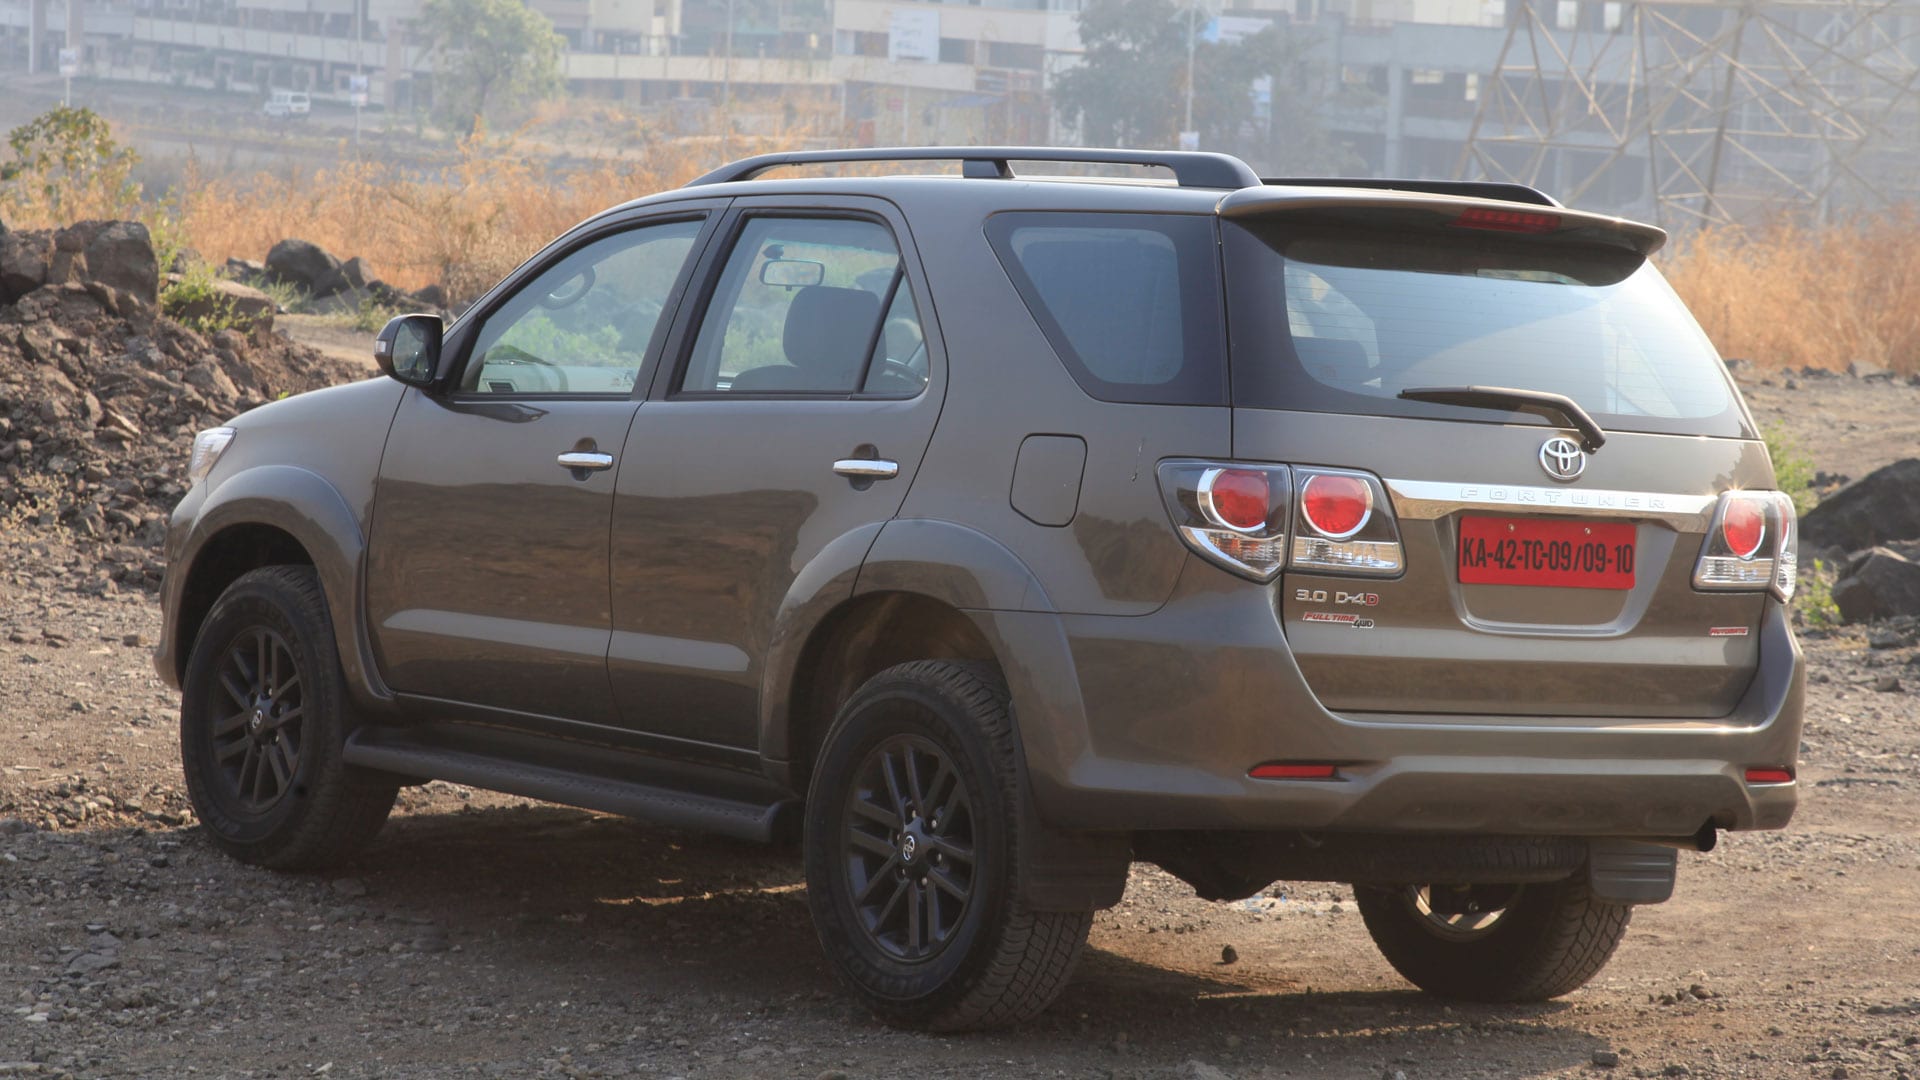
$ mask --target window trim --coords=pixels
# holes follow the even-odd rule
[[[1227,407],[1230,403],[1229,327],[1227,321],[1225,275],[1220,261],[1218,218],[1215,214],[1098,210],[1003,210],[989,216],[983,230],[996,259],[1053,353],[1082,392],[1098,401],[1120,404],[1204,407]],[[1212,275],[1212,311],[1199,303],[1200,314],[1208,318],[1218,358],[1218,373],[1206,388],[1193,378],[1192,392],[1154,393],[1151,384],[1117,383],[1098,376],[1079,354],[1065,330],[1040,297],[1039,290],[1012,247],[1013,234],[1022,227],[1139,228],[1166,236],[1181,261],[1188,254],[1170,230],[1154,230],[1152,223],[1173,219],[1203,222],[1210,237],[1209,253],[1202,261]],[[1183,274],[1180,300],[1185,351],[1191,353],[1191,333],[1183,324],[1191,312]],[[1129,219],[1126,224],[1100,225],[1100,220],[1120,221]]]
[[[460,339],[445,381],[444,397],[448,402],[467,405],[506,401],[603,402],[643,399],[660,361],[665,356],[678,313],[713,236],[715,223],[725,204],[704,203],[696,207],[675,207],[641,217],[619,217],[562,237],[502,279],[459,319]],[[700,227],[667,297],[630,389],[624,393],[575,391],[494,393],[460,388],[487,321],[545,273],[590,245],[622,234],[684,222],[700,222]]]
[[[904,284],[911,290],[924,341],[932,337],[921,292],[914,290],[908,265],[910,246],[902,242],[901,231],[887,215],[876,210],[850,206],[806,206],[761,204],[735,207],[717,233],[700,282],[679,337],[672,364],[660,366],[670,372],[662,398],[669,401],[837,401],[860,402],[913,401],[927,394],[934,382],[931,365],[927,383],[912,394],[899,394],[792,391],[735,392],[728,390],[685,390],[684,386],[701,333],[741,237],[751,221],[758,218],[870,221],[886,230],[899,257],[895,285]],[[866,382],[877,341],[884,332],[887,305],[883,304],[863,362],[861,385]],[[930,366],[933,353],[929,345]]]

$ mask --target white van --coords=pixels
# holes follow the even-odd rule
[[[275,89],[263,109],[266,116],[278,119],[284,119],[290,117],[303,117],[309,115],[311,108],[311,99],[309,93]]]

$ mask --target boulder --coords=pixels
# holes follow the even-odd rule
[[[228,258],[221,271],[227,277],[247,284],[265,277],[265,265],[258,261],[236,258]]]
[[[341,271],[341,262],[319,246],[305,240],[285,239],[274,245],[265,262],[265,275],[270,280],[295,287],[316,298],[333,295],[348,285]]]
[[[1920,459],[1903,459],[1880,469],[1834,493],[1808,512],[1801,522],[1802,546],[1816,549],[1837,545],[1853,552],[1892,540],[1920,538]]]
[[[354,289],[368,289],[371,282],[377,280],[371,270],[360,256],[356,256],[341,264],[340,273],[347,285]]]
[[[1889,548],[1875,547],[1855,557],[1840,580],[1832,587],[1832,598],[1846,622],[1862,622],[1904,615],[1920,615],[1920,564]]]
[[[86,278],[114,288],[152,304],[157,302],[159,275],[157,260],[148,229],[139,222],[117,221],[97,224],[84,248]]]
[[[449,297],[445,287],[437,283],[433,283],[421,288],[413,294],[416,299],[433,308],[449,308]]]
[[[53,250],[50,236],[43,232],[23,232],[13,231],[0,236],[0,303],[12,302],[40,287],[47,280],[48,266]]]

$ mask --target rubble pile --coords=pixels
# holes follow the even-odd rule
[[[97,557],[111,569],[93,583],[150,585],[157,580],[166,513],[185,491],[185,472],[193,434],[270,400],[365,376],[365,372],[274,334],[270,316],[204,336],[161,314],[158,301],[161,276],[147,228],[134,222],[87,221],[57,230],[9,231],[0,224],[0,536],[18,537],[32,527],[69,530],[76,540],[98,546]]]

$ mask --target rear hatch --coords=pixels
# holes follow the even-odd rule
[[[1693,580],[1709,535],[1718,535],[1723,492],[1773,487],[1765,450],[1713,347],[1646,257],[1664,237],[1653,228],[1562,210],[1439,196],[1326,195],[1257,188],[1228,197],[1220,207],[1231,351],[1235,458],[1292,463],[1297,500],[1314,465],[1370,473],[1381,495],[1366,536],[1397,529],[1403,562],[1371,577],[1288,568],[1276,596],[1291,648],[1314,693],[1334,711],[1501,716],[1718,718],[1730,714],[1754,674],[1770,575],[1747,591],[1702,590]],[[1604,443],[1590,450],[1570,411],[1470,389],[1492,387],[1565,396],[1597,423]],[[1791,520],[1768,518],[1783,535]]]

